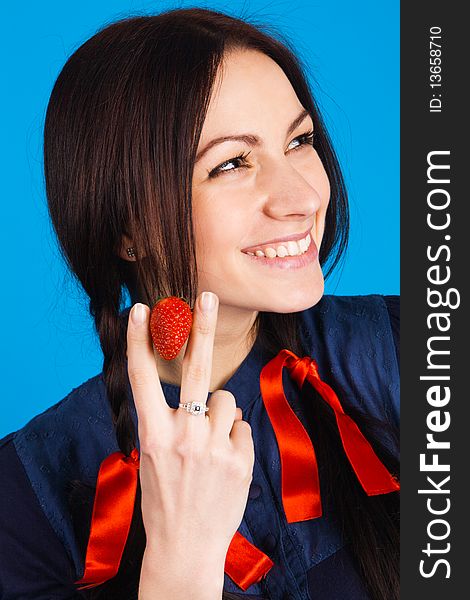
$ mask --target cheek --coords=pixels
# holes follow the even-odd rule
[[[329,181],[325,173],[325,184],[323,192],[321,196],[321,207],[319,213],[320,213],[320,217],[322,221],[322,227],[325,221],[327,211],[330,201],[330,195],[331,191],[330,188]]]
[[[223,241],[220,235],[220,231],[213,220],[210,215],[200,215],[194,218],[194,224],[196,247],[198,256],[198,260],[205,259],[215,254]]]
[[[216,261],[220,261],[220,257],[228,250],[232,250],[239,245],[242,238],[237,226],[237,224],[243,222],[242,218],[238,218],[234,211],[229,209],[225,206],[220,198],[199,198],[199,200],[193,203],[193,218],[197,253],[200,264]]]
[[[330,197],[330,185],[327,173],[317,152],[314,149],[313,154],[310,153],[307,160],[302,164],[302,174],[307,182],[315,191],[320,201],[320,205],[317,216],[321,216],[326,210],[328,206]]]
[[[317,163],[316,176],[315,178],[317,182],[316,186],[319,196],[321,200],[321,204],[320,211],[325,213],[329,203],[331,190],[328,176],[324,167],[319,157],[317,155]]]
[[[315,241],[319,250],[320,248],[324,232],[326,215],[330,200],[331,189],[328,176],[318,155],[316,156],[315,167],[310,172],[309,181],[310,185],[314,188],[318,196],[320,203],[316,214]]]
[[[331,190],[328,176],[324,167],[318,155],[316,155],[315,167],[312,173],[311,185],[316,191],[320,200],[320,205],[317,216],[320,220],[324,220],[325,215],[329,204]]]

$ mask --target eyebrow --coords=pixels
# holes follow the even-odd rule
[[[241,141],[251,146],[255,146],[260,144],[260,139],[258,136],[251,134],[239,134],[237,135],[229,135],[216,137],[206,144],[196,155],[195,162],[197,162],[212,148],[216,145],[229,141]],[[304,120],[310,114],[308,110],[303,109],[297,117],[292,122],[288,127],[286,134],[287,136],[293,132]]]

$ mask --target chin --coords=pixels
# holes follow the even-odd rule
[[[285,293],[278,294],[276,299],[273,298],[269,305],[260,309],[265,312],[286,313],[300,312],[310,308],[317,304],[324,294],[324,281],[322,276],[315,281],[308,287],[302,285],[302,289],[294,290],[292,289]]]

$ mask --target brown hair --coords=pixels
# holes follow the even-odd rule
[[[304,73],[304,69],[287,40],[263,27],[215,11],[193,8],[167,11],[158,15],[126,18],[104,27],[78,48],[67,61],[55,82],[47,109],[44,134],[44,153],[46,188],[50,214],[64,260],[89,297],[89,305],[104,356],[103,374],[112,411],[118,445],[127,456],[135,446],[136,434],[131,417],[126,362],[126,319],[120,317],[127,289],[133,302],[140,301],[152,306],[158,296],[173,295],[186,297],[193,306],[197,288],[197,274],[191,203],[191,182],[195,155],[217,72],[225,53],[236,48],[253,49],[265,53],[282,68],[302,104],[311,114],[316,134],[315,147],[330,179],[331,195],[319,259],[327,276],[336,265],[347,243],[348,223],[347,197],[339,165]],[[394,537],[377,565],[370,562],[368,548],[359,549],[362,574],[376,599],[397,597],[397,551]],[[284,346],[302,355],[295,314],[260,313],[254,325],[261,344],[275,354]],[[125,261],[118,256],[123,232],[133,239],[137,262]],[[128,545],[142,545],[145,536],[136,501],[136,513]],[[397,532],[396,522],[380,523],[364,542],[374,551],[381,528]],[[361,522],[368,518],[367,499],[360,500],[365,507]],[[138,584],[138,564],[132,565],[132,574]],[[123,556],[121,573],[130,567]],[[108,597],[119,598],[117,590]],[[355,485],[348,479],[343,485]]]

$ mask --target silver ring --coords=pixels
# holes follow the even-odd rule
[[[198,402],[192,401],[194,402],[179,403],[179,408],[183,408],[189,413],[196,415],[204,415],[209,409],[204,402]]]

